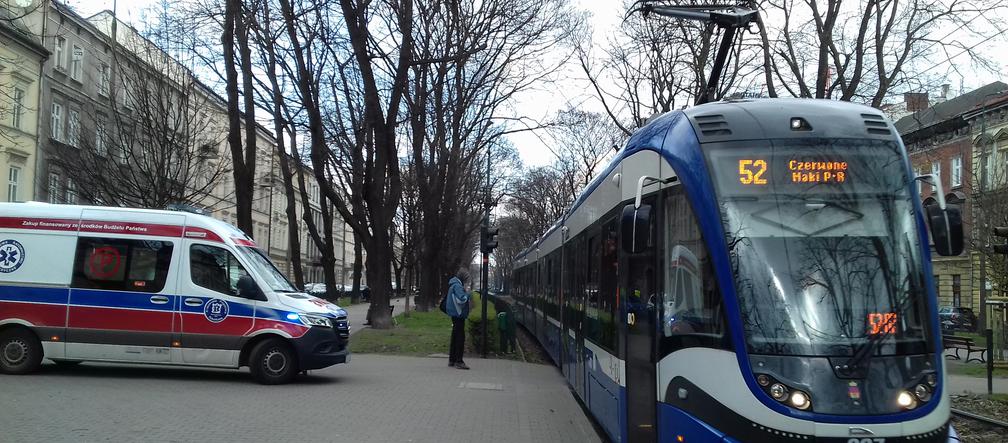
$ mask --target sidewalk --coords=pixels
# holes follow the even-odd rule
[[[987,363],[969,363],[958,360],[951,359],[946,357],[945,363],[949,371],[948,378],[949,394],[960,394],[964,393],[987,394],[987,380],[985,375],[975,376],[974,375],[954,374],[951,372],[953,367],[960,367],[968,365],[975,367],[985,368]],[[1008,378],[994,374],[992,382],[993,393],[1008,394]],[[951,352],[946,351],[946,356],[951,355]]]
[[[464,371],[446,367],[445,359],[373,355],[354,355],[350,365],[323,373],[312,372],[305,381],[311,384],[314,377],[326,378],[336,376],[339,382],[331,387],[338,393],[338,415],[332,418],[334,423],[341,423],[338,433],[318,436],[330,441],[411,442],[545,442],[587,443],[600,441],[590,422],[568,389],[564,380],[554,367],[505,360],[472,358],[467,362],[473,370]]]
[[[960,394],[964,393],[987,394],[987,379],[984,377],[973,377],[961,375],[949,374],[948,377],[949,394]],[[998,394],[1008,394],[1008,378],[994,376],[992,383],[993,393]]]
[[[367,302],[349,306],[340,306],[347,311],[351,335],[360,330],[369,327],[364,325],[366,321],[367,312],[370,304]],[[394,306],[393,315],[397,315],[403,312],[405,307],[405,297],[393,299],[390,304]],[[410,298],[410,310],[415,309],[412,295]]]

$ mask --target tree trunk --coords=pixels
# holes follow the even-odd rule
[[[255,101],[248,28],[244,8],[239,6],[235,19],[235,29],[239,51],[244,105],[245,132],[243,165],[244,171],[241,175],[242,181],[236,180],[235,189],[239,227],[245,231],[250,237],[254,236],[254,225],[252,217],[252,206],[254,197],[257,145],[257,132],[258,126],[255,120]]]
[[[254,233],[251,217],[251,195],[244,193],[244,184],[251,184],[248,171],[244,162],[243,147],[241,137],[241,115],[239,108],[238,74],[235,58],[235,29],[242,7],[242,0],[227,0],[225,8],[222,41],[225,68],[228,120],[228,134],[227,138],[232,158],[232,172],[235,185],[237,220],[238,228],[250,236]]]
[[[361,296],[360,292],[363,263],[363,256],[362,245],[355,233],[354,235],[354,256],[352,282],[352,290],[351,295],[352,303],[357,303],[361,301]]]
[[[380,247],[369,248],[366,271],[370,290],[370,303],[369,314],[371,328],[382,329],[392,328],[392,320],[388,308],[390,304],[391,282],[388,278],[391,274],[391,261],[387,251],[391,251],[391,246],[383,235],[377,234],[378,241],[386,243]]]
[[[276,70],[277,66],[275,41],[266,38],[264,43],[268,56],[268,68],[266,72],[272,91],[274,129],[276,136],[276,153],[280,166],[286,200],[285,212],[288,220],[288,252],[295,284],[298,289],[303,289],[305,284],[300,251],[301,245],[297,212],[297,202],[293,180],[293,174],[285,145],[284,133],[289,121],[283,118],[283,112],[281,108],[285,102],[280,87]],[[295,128],[291,127],[292,133]],[[272,218],[272,207],[270,217]]]

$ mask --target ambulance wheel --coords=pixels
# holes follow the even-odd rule
[[[249,364],[250,370],[253,376],[259,383],[269,385],[284,384],[290,382],[299,372],[296,354],[289,344],[279,339],[267,339],[255,346],[250,353]]]
[[[40,342],[34,334],[22,329],[11,329],[0,334],[0,372],[8,374],[24,374],[36,371],[40,366],[43,356],[43,350]]]

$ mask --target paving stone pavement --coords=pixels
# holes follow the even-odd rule
[[[598,442],[600,438],[554,367],[501,360],[466,359],[472,371],[447,368],[446,359],[369,355],[353,355],[350,363],[312,372],[287,386],[262,386],[253,382],[246,368],[241,371],[88,363],[72,368],[61,368],[47,362],[38,374],[23,376],[0,376],[0,442],[66,442],[228,442],[235,441],[306,442]]]

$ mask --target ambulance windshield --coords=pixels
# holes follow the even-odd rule
[[[238,249],[245,259],[251,265],[264,280],[265,284],[271,288],[274,292],[289,293],[298,292],[282,273],[276,268],[262,250],[252,247],[239,247]]]

